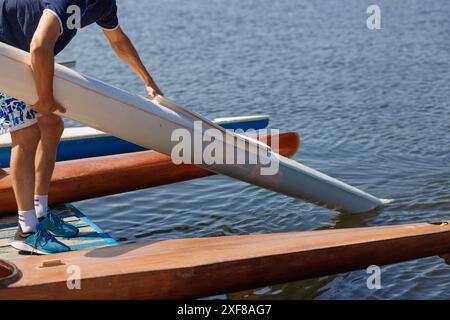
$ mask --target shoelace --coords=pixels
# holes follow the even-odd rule
[[[34,244],[34,248],[37,248],[37,244],[43,240],[44,240],[44,244],[47,244],[51,239],[52,241],[52,237],[48,231],[43,228],[39,226],[38,225],[38,229],[36,231],[35,239]],[[33,249],[31,253],[32,255],[35,253],[35,249]]]
[[[59,226],[63,224],[63,220],[60,216],[56,215],[49,211],[47,213],[47,217],[50,221],[51,223],[56,225]]]

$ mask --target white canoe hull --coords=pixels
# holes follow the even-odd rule
[[[54,95],[67,109],[66,117],[144,147],[169,155],[178,142],[171,139],[173,132],[178,129],[185,129],[193,135],[207,134],[206,130],[212,128],[223,131],[224,136],[235,135],[230,132],[226,132],[215,124],[163,98],[155,102],[110,86],[102,82],[80,74],[58,64],[55,69],[54,88]],[[208,165],[204,163],[200,166],[212,171],[290,196],[302,199],[334,209],[353,213],[369,211],[383,205],[384,201],[321,173],[269,151],[260,164],[235,165],[229,164],[218,164]],[[0,91],[31,104],[37,102],[37,96],[30,67],[30,58],[28,53],[0,43]],[[249,156],[255,149],[248,146],[255,143],[241,136],[234,137],[247,143],[232,147],[235,153],[243,150]],[[278,174],[269,176],[261,175],[261,169],[268,167],[267,162],[277,161],[279,165]],[[194,133],[199,128],[194,126],[195,121],[203,121],[201,132]]]

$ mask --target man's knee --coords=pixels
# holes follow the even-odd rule
[[[55,115],[52,115],[48,116],[42,116],[38,119],[39,127],[39,128],[41,132],[41,138],[45,139],[50,138],[54,138],[58,140],[60,139],[64,130],[64,123],[61,117]]]
[[[19,147],[22,151],[27,152],[29,151],[34,152],[38,144],[40,137],[40,132],[39,128],[36,124],[29,127],[24,128],[13,132],[11,132],[12,144],[12,148]]]

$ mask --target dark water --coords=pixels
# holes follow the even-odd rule
[[[160,0],[146,1],[118,0],[121,24],[141,52],[143,59],[166,94],[203,115],[211,117],[250,114],[270,114],[273,128],[299,131],[304,143],[295,159],[381,197],[397,200],[380,212],[357,215],[342,215],[244,184],[225,177],[216,177],[84,202],[76,204],[114,237],[124,242],[144,241],[173,238],[247,234],[410,223],[450,219],[450,2],[446,0],[423,1],[331,0],[324,1],[262,0]],[[366,271],[355,272],[233,294],[228,298],[275,299],[355,299],[450,298],[450,267],[436,257],[382,268],[382,290],[372,291],[366,288]],[[82,31],[61,57],[78,59],[78,70],[130,91],[144,94],[143,86],[130,70],[116,59],[95,26]],[[382,30],[368,31],[366,8],[375,3],[381,7]]]

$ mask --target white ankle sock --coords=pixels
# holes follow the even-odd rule
[[[36,216],[36,212],[35,210],[31,210],[29,211],[19,211],[18,213],[19,219],[19,223],[23,232],[26,233],[31,233],[36,231],[36,227],[38,223],[38,220]]]
[[[44,217],[46,211],[48,206],[48,195],[43,195],[45,196],[39,195],[35,195],[34,197],[35,205],[36,215],[38,219]]]

